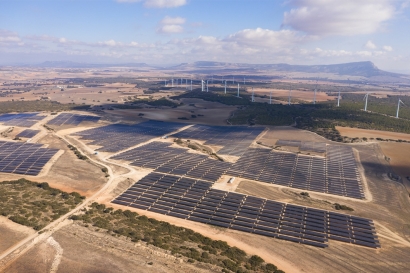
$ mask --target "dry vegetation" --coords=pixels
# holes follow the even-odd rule
[[[34,183],[24,179],[13,181],[5,181],[0,184],[0,201],[2,205],[0,209],[0,214],[7,217],[14,222],[31,227],[36,230],[40,230],[54,220],[67,213],[81,203],[84,198],[79,194],[75,192],[69,193],[52,188],[51,189],[47,183]]]
[[[171,255],[178,255],[187,257],[190,263],[200,262],[213,264],[223,268],[223,272],[283,272],[272,264],[266,264],[263,259],[255,255],[249,256],[242,250],[235,247],[231,247],[225,242],[217,240],[213,240],[189,229],[175,226],[168,223],[144,216],[138,216],[137,212],[132,212],[128,210],[116,210],[97,203],[93,203],[90,208],[80,215],[75,215],[70,218],[74,220],[80,220],[96,227],[105,229],[108,233],[114,236],[122,236],[129,237],[133,242],[137,242],[141,240],[147,243],[166,250],[170,250]]]

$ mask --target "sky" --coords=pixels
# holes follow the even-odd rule
[[[40,63],[46,61],[68,61],[90,63],[145,63],[157,65],[169,65],[199,61],[215,61],[239,63],[272,64],[281,63],[309,65],[342,63],[360,61],[371,61],[382,70],[410,74],[410,0],[0,0],[0,65]]]

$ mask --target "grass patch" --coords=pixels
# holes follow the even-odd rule
[[[0,214],[19,224],[31,227],[36,230],[40,230],[47,225],[73,209],[83,201],[84,197],[75,192],[69,193],[53,188],[49,187],[48,183],[35,183],[25,179],[21,179],[17,180],[0,182],[0,199],[1,205],[0,210]]]

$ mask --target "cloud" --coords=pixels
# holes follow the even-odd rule
[[[390,46],[383,46],[383,49],[388,52],[394,51],[392,50],[394,49]]]
[[[0,44],[3,43],[16,43],[21,42],[21,39],[17,33],[5,30],[0,29]]]
[[[296,31],[286,30],[275,31],[267,29],[258,28],[254,29],[247,29],[243,30],[231,35],[224,39],[224,41],[233,42],[239,45],[247,46],[262,47],[272,47],[276,48],[293,45],[297,42],[300,42],[306,38],[305,36],[299,36]]]
[[[376,47],[376,45],[370,40],[366,42],[365,47],[368,49],[375,49]]]
[[[167,16],[162,19],[160,23],[160,27],[157,30],[158,33],[169,34],[176,33],[180,33],[184,31],[184,29],[182,25],[185,24],[186,20],[185,18],[179,17],[173,17]]]
[[[392,18],[395,12],[395,8],[391,0],[298,0],[290,0],[287,2],[296,7],[284,13],[283,25],[292,27],[293,29],[305,32],[309,34],[322,36],[325,35],[354,35],[374,33],[382,27],[382,23]]]
[[[179,25],[184,24],[186,21],[186,19],[181,17],[173,17],[167,16],[159,23],[166,25],[174,25],[172,24]]]
[[[187,4],[187,0],[115,0],[120,3],[130,3],[141,2],[143,1],[145,7],[154,8],[171,8],[183,6]]]

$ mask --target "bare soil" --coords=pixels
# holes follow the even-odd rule
[[[0,253],[2,253],[6,250],[14,245],[27,236],[35,233],[35,231],[31,228],[15,223],[7,218],[2,216],[0,216]]]
[[[386,156],[390,158],[390,164],[392,168],[395,173],[401,176],[402,181],[410,193],[410,180],[406,178],[410,176],[410,143],[383,142],[381,142],[380,145],[383,152]]]
[[[52,235],[53,237],[61,247],[63,251],[61,261],[58,266],[58,272],[102,272],[165,272],[178,272],[201,273],[221,271],[219,267],[199,263],[191,264],[186,262],[187,258],[176,257],[164,250],[140,242],[134,243],[123,237],[114,237],[101,230],[75,223],[67,226]],[[45,242],[43,242],[19,258],[3,272],[49,272],[55,253],[54,248]]]
[[[365,137],[369,139],[372,138],[376,139],[377,138],[389,139],[400,140],[405,140],[410,141],[410,134],[392,132],[375,130],[360,129],[356,128],[344,127],[336,126],[336,128],[340,133],[342,136],[346,136],[352,138],[357,137],[361,138]]]

